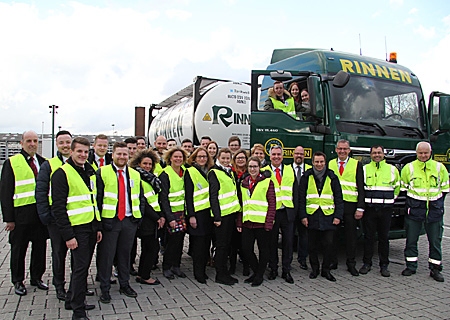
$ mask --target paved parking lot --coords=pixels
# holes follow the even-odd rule
[[[188,278],[169,281],[163,277],[160,270],[154,274],[163,284],[159,286],[146,286],[138,284],[132,279],[131,284],[139,296],[135,299],[120,295],[118,285],[113,285],[111,290],[112,302],[108,305],[98,303],[99,290],[98,285],[94,280],[95,272],[95,262],[91,265],[88,287],[96,292],[96,296],[87,298],[90,304],[95,304],[97,308],[87,313],[91,319],[221,319],[407,319],[450,319],[450,271],[446,266],[450,265],[450,217],[446,216],[443,242],[445,283],[439,283],[430,278],[427,266],[427,242],[425,237],[421,237],[419,249],[419,268],[417,274],[410,277],[403,277],[400,273],[404,269],[403,256],[404,239],[391,241],[391,278],[382,278],[376,267],[365,276],[353,277],[345,270],[345,257],[342,251],[339,256],[340,266],[333,273],[338,280],[334,284],[319,276],[313,280],[308,279],[309,271],[300,270],[297,264],[293,263],[294,284],[288,284],[281,278],[271,281],[266,280],[260,287],[254,288],[243,282],[242,265],[238,265],[237,276],[240,282],[233,286],[219,285],[210,280],[204,286],[195,281],[192,274],[191,258],[184,253],[181,267],[188,274]],[[10,281],[9,264],[9,246],[6,232],[2,230],[0,234],[0,319],[71,319],[72,312],[64,310],[64,303],[57,300],[54,289],[51,285],[51,263],[49,250],[47,257],[47,271],[42,279],[51,286],[48,292],[29,286],[29,278],[25,282],[29,294],[23,297],[15,295]],[[214,279],[215,270],[208,267],[207,272],[210,278]],[[362,250],[361,245],[358,249],[358,265],[361,261]],[[447,197],[447,210],[450,210],[450,201]],[[374,259],[374,266],[378,266],[378,261]]]

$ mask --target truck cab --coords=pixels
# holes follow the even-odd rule
[[[260,143],[264,145],[267,155],[273,143],[283,147],[285,161],[291,164],[294,148],[299,145],[304,146],[306,162],[311,161],[314,151],[323,151],[329,160],[337,157],[335,147],[338,140],[345,139],[351,143],[352,156],[365,164],[370,162],[370,147],[376,144],[384,146],[386,153],[386,160],[397,167],[399,171],[405,164],[414,160],[416,144],[420,141],[431,141],[433,148],[439,149],[439,157],[435,154],[436,160],[449,164],[450,149],[448,149],[450,116],[450,102],[447,94],[436,93],[430,98],[431,108],[427,109],[425,101],[419,81],[415,74],[407,68],[392,62],[331,50],[311,49],[282,49],[274,51],[271,63],[266,70],[252,70],[251,131],[251,144]],[[282,79],[286,89],[293,82],[297,82],[300,90],[307,89],[310,97],[309,104],[310,110],[308,115],[298,114],[295,118],[283,112],[263,111],[264,104],[268,97],[268,91],[277,79]],[[405,196],[400,196],[393,211],[391,238],[404,237],[403,222]]]

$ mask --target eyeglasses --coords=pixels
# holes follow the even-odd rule
[[[256,165],[257,166],[248,166],[249,169],[255,169],[260,167]]]
[[[335,148],[339,151],[344,151],[349,150],[349,148]]]

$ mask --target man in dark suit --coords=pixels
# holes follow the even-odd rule
[[[110,292],[110,273],[115,253],[117,255],[118,269],[118,276],[120,287],[120,292],[127,296],[135,298],[138,294],[129,286],[130,254],[138,224],[141,218],[145,199],[142,195],[141,189],[140,174],[135,170],[127,166],[129,158],[129,151],[125,142],[116,142],[113,147],[113,164],[102,167],[97,172],[97,204],[101,213],[103,241],[99,243],[97,250],[98,275],[100,279],[100,283],[101,293],[100,302],[105,303],[110,303],[111,299]]]
[[[28,245],[30,241],[32,244],[30,267],[31,285],[36,286],[42,290],[48,290],[48,286],[42,281],[42,275],[44,274],[46,266],[46,241],[48,237],[47,229],[41,222],[38,216],[35,197],[36,179],[39,169],[45,159],[36,153],[38,146],[38,135],[33,131],[28,131],[23,133],[21,143],[22,149],[20,153],[11,157],[4,162],[0,184],[0,198],[3,217],[3,221],[6,222],[5,230],[9,232],[9,242],[11,246],[10,264],[12,281],[14,285],[16,294],[22,296],[28,294],[23,282],[25,275],[25,258]]]
[[[297,216],[298,184],[295,177],[295,173],[292,166],[283,164],[283,150],[280,146],[276,145],[270,149],[270,156],[271,164],[261,170],[271,170],[272,174],[271,178],[275,187],[277,201],[275,222],[272,231],[272,238],[270,242],[270,252],[269,265],[270,271],[268,279],[273,281],[278,275],[278,238],[280,228],[282,233],[282,277],[287,282],[292,284],[294,281],[290,273],[293,256],[293,246],[295,221]]]

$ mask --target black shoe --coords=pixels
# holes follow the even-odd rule
[[[416,273],[416,271],[408,268],[407,268],[403,270],[401,274],[404,276],[410,276]]]
[[[435,269],[432,269],[430,272],[430,276],[436,281],[440,282],[444,282],[444,278],[439,270]]]
[[[235,282],[227,277],[216,277],[215,282],[220,284],[229,285],[234,285],[235,283]]]
[[[329,268],[331,269],[329,270],[337,270],[338,268],[338,264],[336,263],[331,263]]]
[[[134,267],[130,267],[129,275],[130,274],[132,276],[137,276],[138,274],[136,270],[135,271]]]
[[[255,280],[256,274],[252,274],[250,277],[244,280],[244,283],[251,283]]]
[[[230,275],[227,276],[232,282],[237,283],[239,282],[239,280],[235,278]]]
[[[169,268],[168,270],[164,270],[163,273],[164,277],[165,277],[170,280],[176,279],[175,278],[174,274]]]
[[[306,261],[300,261],[299,264],[300,268],[304,270],[308,270],[308,265],[307,267]]]
[[[16,282],[14,286],[15,294],[20,295],[18,296],[23,296],[27,294],[27,291],[23,283],[24,282]]]
[[[252,287],[256,287],[261,285],[263,281],[263,277],[255,277],[255,278],[252,283],[251,285]]]
[[[351,275],[354,276],[359,276],[359,272],[356,270],[355,266],[348,266],[348,270]]]
[[[66,299],[66,292],[64,288],[60,289],[56,289],[56,296],[58,300],[65,301]]]
[[[250,274],[250,270],[249,266],[244,266],[243,269],[243,276],[249,276]]]
[[[85,310],[91,310],[95,309],[95,305],[87,304],[85,304]],[[72,306],[71,306],[70,302],[66,302],[65,305],[65,310],[72,310]]]
[[[129,285],[125,287],[121,287],[119,290],[119,292],[124,294],[129,297],[134,298],[138,297],[137,296],[137,294]]]
[[[136,277],[136,282],[141,283],[139,284],[152,285],[159,285],[161,284],[159,280],[158,279],[154,279],[154,282],[149,282],[139,277]]]
[[[111,297],[109,293],[110,292],[106,292],[102,293],[99,299],[100,302],[103,303],[110,303],[111,301]]]
[[[292,284],[294,283],[294,280],[291,275],[290,272],[283,272],[282,274],[282,278],[285,279],[286,282]]]
[[[31,280],[30,283],[30,285],[35,286],[39,289],[42,290],[47,290],[49,289],[48,285],[47,285],[41,280]]]
[[[85,295],[88,296],[94,296],[94,291],[92,290],[87,289]]]
[[[319,272],[317,269],[316,271],[314,270],[309,274],[309,278],[312,279],[314,279],[318,277]]]
[[[278,274],[277,270],[274,270],[272,269],[269,274],[268,279],[268,280],[272,280],[277,279],[275,278],[279,275]]]
[[[202,284],[206,284],[207,283],[205,278],[203,277],[195,277],[195,278],[197,281],[198,282]]]
[[[185,273],[179,269],[181,268],[179,267],[172,267],[171,269],[172,273],[176,275],[176,276],[181,278],[185,278],[187,277]]]
[[[321,276],[326,278],[328,280],[334,282],[336,281],[336,278],[332,275],[330,271],[325,272],[323,271],[322,270]]]
[[[371,265],[367,264],[362,264],[364,265],[360,268],[359,273],[364,275],[368,273],[371,269]]]
[[[388,267],[382,267],[380,270],[381,275],[384,277],[390,277],[390,271],[386,268]]]

